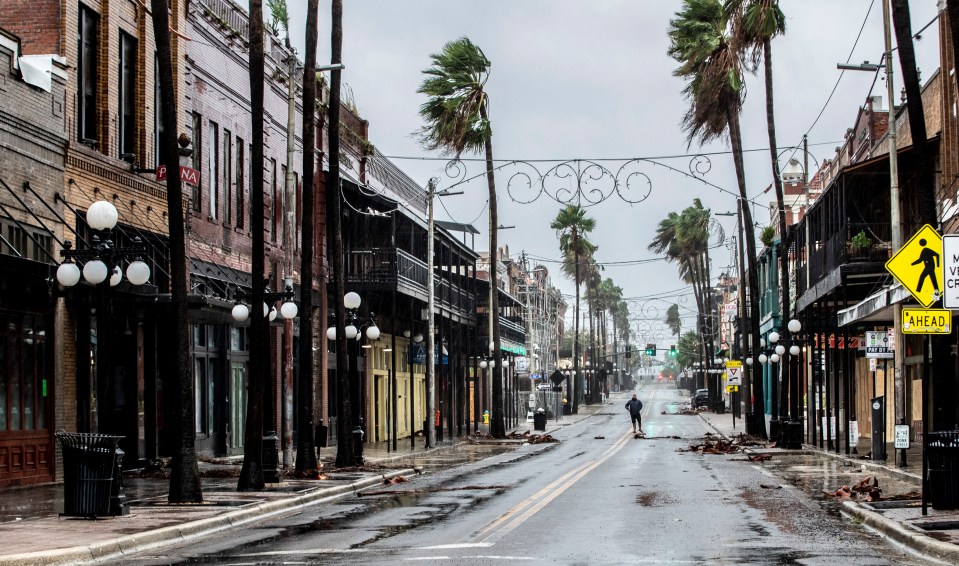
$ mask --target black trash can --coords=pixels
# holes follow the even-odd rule
[[[564,404],[563,406],[563,410],[562,414],[565,415],[571,415],[572,413],[572,408],[570,404]]]
[[[539,431],[546,431],[547,414],[543,409],[539,409],[534,413],[533,418],[534,426],[534,430]]]
[[[329,438],[328,431],[328,427],[321,418],[319,425],[318,423],[315,428],[315,442],[317,448],[323,448],[328,447],[328,442]]]
[[[939,431],[928,433],[929,498],[932,508],[939,510],[946,510],[959,508],[959,430]]]
[[[95,518],[115,514],[111,507],[111,496],[119,492],[120,473],[117,466],[118,442],[124,437],[111,435],[56,432],[56,439],[61,449],[64,472],[64,516]],[[121,510],[116,510],[116,514],[120,514]]]
[[[788,420],[782,422],[782,435],[780,443],[780,448],[791,449],[801,449],[803,437],[803,423],[799,420]]]

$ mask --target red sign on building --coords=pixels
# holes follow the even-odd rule
[[[194,185],[199,185],[200,179],[200,174],[198,170],[182,165],[179,167],[180,177],[182,182]],[[157,167],[156,174],[156,180],[161,181],[166,180],[167,176],[166,170],[166,166],[161,164]]]

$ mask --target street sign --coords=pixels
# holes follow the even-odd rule
[[[727,392],[732,393],[738,392],[739,390],[739,386],[737,385],[727,385],[726,388]]]
[[[200,181],[200,174],[198,170],[182,165],[179,168],[180,178],[182,182],[194,185],[199,185]],[[156,180],[161,181],[166,180],[167,176],[166,165],[160,164],[156,170]]]
[[[959,308],[959,234],[951,234],[943,237],[943,254],[942,258],[943,266],[943,306],[948,309]]]
[[[909,425],[894,425],[894,449],[908,449],[910,446],[910,429]]]
[[[951,334],[951,311],[946,309],[932,309],[902,308],[901,330],[905,334]]]
[[[866,352],[865,356],[869,358],[890,359],[894,358],[894,352],[889,344],[888,333],[884,331],[866,331]]]
[[[859,431],[858,430],[858,421],[848,421],[849,446],[850,448],[858,446]]]
[[[939,233],[928,224],[921,227],[885,265],[886,269],[905,287],[922,306],[928,308],[941,298],[940,283],[943,279],[943,264],[941,256],[943,251],[943,240]]]
[[[731,360],[726,362],[726,386],[737,386],[741,385],[742,371],[742,361],[736,360]]]

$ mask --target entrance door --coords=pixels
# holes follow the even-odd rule
[[[232,361],[230,365],[230,404],[229,423],[230,427],[229,442],[229,449],[231,453],[241,453],[244,444],[245,432],[245,416],[247,400],[247,375],[245,362]]]
[[[375,384],[375,435],[374,442],[379,442],[388,440],[389,420],[387,417],[387,405],[391,402],[388,393],[388,376],[382,375],[376,375]]]

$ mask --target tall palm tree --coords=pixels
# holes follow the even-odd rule
[[[779,261],[781,311],[784,322],[791,314],[791,306],[789,294],[789,266],[785,203],[777,152],[777,144],[775,126],[771,43],[773,38],[784,34],[786,30],[785,17],[779,6],[779,0],[726,0],[726,10],[732,20],[733,35],[751,59],[751,63],[756,66],[761,57],[764,67],[767,130],[769,142],[770,160],[777,203],[780,240],[778,253]],[[788,406],[788,393],[790,389],[790,380],[799,378],[786,370],[779,400],[780,408]],[[784,339],[788,338],[789,333],[784,323],[780,331]]]
[[[264,411],[263,403],[272,401],[272,397],[266,392],[269,388],[269,361],[268,322],[260,308],[252,308],[249,332],[250,347],[249,366],[249,389],[251,393],[247,398],[244,458],[237,489],[241,491],[258,490],[264,488],[263,459]],[[250,206],[252,211],[263,211],[264,115],[264,68],[265,62],[263,9],[262,0],[250,0],[249,29],[249,71],[251,110],[251,151]],[[252,246],[251,251],[251,305],[260,305],[264,303],[265,246],[264,237],[264,219],[262,214],[254,213],[251,217]]]
[[[670,329],[673,335],[678,338],[681,334],[682,322],[679,311],[679,305],[674,303],[667,310],[665,321],[665,323]]]
[[[345,338],[346,312],[344,303],[345,291],[345,266],[342,221],[342,200],[340,188],[340,136],[341,70],[331,70],[328,124],[329,173],[326,185],[327,196],[333,215],[333,236],[330,247],[330,253],[333,261],[335,325],[337,339],[335,343],[337,371],[336,376],[339,407],[337,418],[337,433],[339,438],[335,463],[336,467],[346,467],[358,464],[353,442],[345,439],[352,439],[352,428],[359,423],[358,416],[363,402],[357,397],[357,406],[353,408],[350,392],[357,389],[349,381],[347,342]],[[342,63],[343,19],[343,0],[331,0],[331,65]]]
[[[312,298],[314,267],[314,213],[316,88],[317,84],[316,67],[318,32],[318,0],[307,0],[306,39],[303,75],[303,113],[302,124],[303,158],[301,221],[301,264],[300,268],[301,304],[299,346],[299,369],[297,420],[297,446],[296,471],[314,470],[317,466],[314,437],[312,433],[314,425],[314,360],[313,351],[314,323]]]
[[[933,156],[928,144],[918,71],[916,64],[908,0],[891,0],[892,20],[906,95],[906,104],[909,121],[913,152],[915,156],[920,219],[922,223],[938,226]]]
[[[169,8],[167,0],[152,0],[152,16],[157,53],[159,84],[162,99],[156,102],[162,106],[161,162],[167,167],[167,197],[170,245],[171,301],[173,310],[174,326],[175,393],[169,396],[175,418],[172,424],[175,447],[171,468],[171,479],[168,499],[169,503],[197,503],[203,500],[195,448],[194,398],[189,356],[189,331],[187,309],[186,257],[182,185],[179,175],[178,144],[176,135],[178,110],[174,81]]]
[[[464,151],[485,153],[489,208],[490,300],[490,327],[494,351],[497,357],[501,351],[499,323],[497,272],[498,260],[498,222],[491,125],[489,117],[489,99],[485,87],[491,63],[480,48],[464,36],[445,45],[441,51],[431,55],[432,65],[422,72],[426,76],[417,92],[429,97],[421,107],[420,114],[426,124],[418,133],[421,141],[426,148],[443,152],[458,158]],[[490,433],[496,438],[505,437],[506,432],[502,375],[502,364],[497,364],[492,386],[492,409]]]
[[[578,412],[578,384],[582,379],[579,367],[579,335],[581,275],[585,273],[583,261],[591,257],[597,248],[584,236],[595,229],[595,220],[587,217],[584,209],[578,205],[569,205],[561,209],[549,226],[560,233],[560,249],[564,258],[563,272],[574,277],[575,293],[573,354],[574,372],[567,386],[567,392],[572,395],[570,400],[572,412]]]
[[[755,232],[746,187],[741,134],[739,119],[743,101],[743,55],[728,32],[729,22],[720,0],[684,0],[682,9],[670,23],[668,54],[680,64],[673,74],[688,80],[683,92],[691,105],[682,121],[689,143],[698,140],[701,144],[728,136],[731,145],[740,196],[738,205],[742,211],[746,230],[751,316],[755,318],[759,314]],[[755,380],[753,397],[762,409],[764,398],[761,380]],[[765,438],[765,422],[756,418],[754,434]],[[759,341],[759,325],[754,323],[752,327],[752,344],[756,347]]]
[[[694,205],[685,209],[682,213],[671,212],[660,222],[653,240],[647,248],[652,252],[665,254],[667,261],[678,263],[681,278],[692,286],[697,308],[697,329],[704,338],[698,342],[701,348],[701,357],[708,366],[712,361],[707,323],[710,312],[707,293],[709,288],[708,263],[705,257],[708,246],[708,234],[709,210],[702,207],[700,199],[694,199]]]

